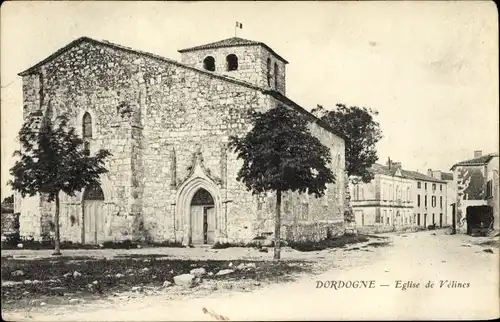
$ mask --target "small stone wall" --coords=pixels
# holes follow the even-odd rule
[[[14,233],[19,231],[19,213],[2,213],[1,216],[1,230],[2,236],[3,236]]]
[[[342,222],[333,223],[331,222],[311,222],[307,223],[297,223],[288,225],[284,225],[284,234],[282,238],[287,241],[301,242],[310,241],[318,241],[331,237],[337,236],[343,233],[343,229],[344,227]]]

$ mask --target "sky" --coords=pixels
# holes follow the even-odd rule
[[[429,168],[447,171],[456,162],[471,158],[475,149],[485,153],[498,152],[499,123],[498,80],[498,24],[496,7],[493,2],[470,1],[360,2],[165,2],[68,2],[19,1],[3,3],[1,7],[1,198],[11,193],[6,184],[13,162],[12,153],[18,146],[16,138],[22,123],[22,102],[21,77],[16,75],[75,39],[84,36],[112,42],[179,60],[178,50],[235,36],[235,21],[243,23],[243,29],[238,31],[238,37],[264,42],[289,62],[286,68],[286,95],[309,111],[318,104],[331,109],[338,103],[368,107],[378,111],[377,120],[381,126],[384,138],[377,145],[379,163],[385,163],[388,157],[402,163],[403,168],[425,173]]]

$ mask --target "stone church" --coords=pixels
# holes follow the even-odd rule
[[[274,194],[254,196],[235,178],[242,163],[227,146],[230,135],[242,135],[249,130],[248,110],[264,111],[281,104],[300,112],[311,131],[331,151],[331,165],[337,181],[329,186],[323,198],[292,193],[283,195],[283,237],[289,239],[315,239],[342,226],[345,204],[345,141],[329,127],[286,96],[286,60],[264,43],[235,37],[200,46],[180,50],[181,62],[108,42],[82,37],[68,44],[45,59],[19,74],[23,82],[23,113],[25,120],[32,113],[49,113],[54,118],[65,112],[92,154],[103,147],[113,153],[106,163],[109,173],[102,175],[100,186],[91,186],[73,197],[61,194],[60,239],[81,243],[100,243],[104,241],[137,240],[160,242],[180,242],[191,245],[210,244],[217,242],[247,242],[257,236],[271,235],[274,230]],[[53,216],[55,204],[46,202],[43,196],[25,198],[15,195],[15,211],[20,213],[21,235],[39,238],[54,230]]]

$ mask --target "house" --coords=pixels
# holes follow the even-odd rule
[[[393,162],[389,159],[386,165],[374,164],[371,169],[374,175],[374,179],[370,183],[356,182],[350,185],[352,199],[351,203],[353,210],[356,227],[369,226],[384,226],[377,228],[388,230],[401,229],[407,226],[413,225],[413,201],[411,188],[413,182],[404,176],[401,163]]]
[[[335,183],[328,185],[326,195],[319,199],[291,194],[284,196],[290,210],[283,213],[284,238],[308,238],[318,223],[338,230],[343,225],[345,172],[344,139],[331,128],[286,96],[286,60],[264,43],[236,37],[181,50],[181,62],[153,54],[82,36],[21,73],[23,84],[23,114],[26,121],[30,115],[48,115],[54,119],[63,113],[69,115],[71,123],[84,140],[90,154],[104,147],[113,154],[105,163],[109,173],[102,175],[100,186],[89,186],[74,197],[61,194],[61,240],[85,243],[99,243],[110,240],[134,239],[160,241],[175,241],[192,245],[248,241],[256,236],[274,231],[274,198],[273,194],[254,196],[235,178],[242,163],[228,147],[229,136],[242,135],[250,129],[248,115],[251,110],[265,111],[280,104],[298,111],[309,125],[310,130],[330,151],[332,157],[331,168],[337,179]],[[22,198],[16,193],[15,208],[20,214],[21,235],[39,238],[53,229],[54,205],[41,196]],[[296,211],[300,211],[301,220],[295,220]]]
[[[351,202],[357,228],[363,230],[365,226],[379,232],[384,231],[424,228],[434,224],[438,227],[443,227],[447,222],[446,200],[447,186],[445,181],[413,171],[403,170],[400,162],[395,162],[389,159],[386,165],[374,164],[371,169],[375,179],[368,183],[356,182],[350,184]]]
[[[447,193],[448,189],[447,182],[441,179],[440,171],[433,171],[429,169],[426,175],[413,171],[404,171],[404,176],[412,180],[412,190],[414,198],[414,209],[413,209],[416,220],[416,225],[420,227],[427,227],[430,225],[435,225],[438,227],[442,227],[447,225]]]
[[[498,153],[492,153],[483,155],[481,150],[474,151],[474,158],[456,163],[450,168],[453,172],[456,191],[455,201],[453,207],[453,211],[454,218],[453,223],[455,230],[472,234],[474,229],[485,227],[492,229],[499,229],[498,196]]]

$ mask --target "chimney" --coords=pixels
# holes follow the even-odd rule
[[[435,170],[434,172],[433,170],[433,174],[432,176],[437,179],[440,180],[442,180],[442,172],[439,170]]]
[[[474,151],[474,158],[477,158],[482,156],[482,150],[478,150]]]
[[[389,169],[391,169],[392,161],[389,156],[388,159],[388,160],[386,164],[387,165]]]
[[[430,177],[433,177],[433,173],[432,169],[428,169],[427,171],[427,175]]]

